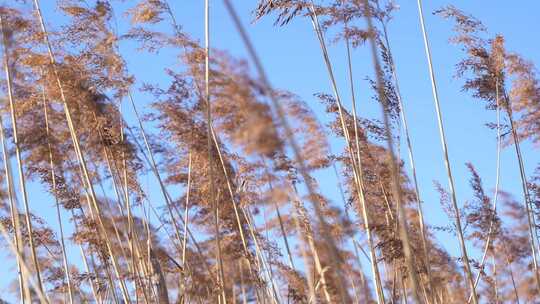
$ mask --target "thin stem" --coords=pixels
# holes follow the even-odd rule
[[[481,261],[479,268],[480,270],[477,275],[475,281],[475,287],[477,286],[481,278],[486,260],[489,248],[492,242],[493,237],[494,237],[493,233],[494,225],[496,217],[498,197],[500,180],[500,168],[501,162],[500,157],[502,145],[502,141],[500,121],[500,114],[499,91],[499,82],[500,81],[496,80],[496,120],[497,132],[496,165],[496,177],[494,195],[491,211],[490,223],[489,227],[488,234],[485,244]],[[468,298],[468,303],[470,303],[472,297],[472,293]]]
[[[436,112],[442,149],[444,154],[444,159],[450,190],[452,203],[455,215],[455,224],[460,245],[461,252],[468,282],[470,286],[473,295],[472,299],[474,304],[478,304],[478,300],[473,277],[467,252],[464,235],[462,230],[461,217],[457,201],[454,183],[450,163],[445,133],[437,88],[433,66],[431,53],[425,25],[421,0],[417,0],[419,16],[424,43],[425,51],[427,59],[431,83],[432,91]]]
[[[311,225],[304,206],[300,198],[297,189],[293,184],[293,192],[295,196],[294,198],[295,218],[296,221],[304,226],[302,230],[298,230],[305,233],[305,238],[311,252],[314,262],[316,271],[320,277],[318,281],[320,281],[322,285],[325,298],[328,303],[332,303],[331,297],[327,287],[327,283],[325,274],[325,270],[323,269],[317,249],[315,245],[314,240],[313,229]],[[297,216],[300,220],[296,219]]]
[[[60,235],[60,242],[63,260],[64,271],[68,287],[69,300],[71,304],[73,304],[73,290],[70,272],[69,271],[69,265],[66,252],[65,239],[63,228],[62,219],[60,211],[60,203],[57,192],[56,176],[52,148],[50,140],[50,132],[47,100],[45,94],[45,88],[43,85],[42,90],[42,95],[43,109],[45,121],[45,125],[50,168],[52,185],[56,208],[56,212]]]
[[[402,99],[396,68],[392,54],[386,23],[381,20],[383,31],[383,35],[388,52],[393,82],[396,90],[400,115],[404,130],[406,139],[409,162],[413,178],[414,190],[417,203],[420,233],[424,257],[424,261],[427,272],[428,283],[430,291],[430,296],[433,301],[434,299],[433,293],[435,292],[433,284],[431,269],[431,265],[429,257],[429,250],[427,244],[426,230],[422,206],[423,202],[420,196],[420,192],[418,183],[417,174],[411,139],[405,107],[405,105]]]
[[[188,178],[186,190],[185,208],[184,215],[184,235],[182,249],[182,264],[185,265],[186,258],[187,236],[187,232],[189,217],[188,213],[189,211],[190,194],[191,186],[191,180],[192,160],[192,156],[190,151],[188,158]]]
[[[20,297],[22,304],[26,303],[26,299],[31,302],[29,287],[24,283],[25,275],[20,263],[24,263],[24,246],[22,243],[22,236],[20,228],[20,219],[16,198],[14,192],[12,170],[10,164],[10,160],[6,143],[4,124],[0,113],[0,139],[2,147],[2,153],[4,165],[4,173],[6,181],[6,186],[10,207],[10,214],[12,223],[14,230],[14,241],[18,254],[16,254],[18,276]]]
[[[380,100],[383,114],[388,155],[392,177],[393,195],[396,205],[398,213],[399,234],[402,244],[409,275],[412,285],[412,289],[413,297],[416,303],[421,303],[418,291],[418,280],[416,271],[413,260],[405,208],[403,205],[403,195],[401,187],[401,180],[394,149],[393,137],[390,124],[390,119],[388,99],[384,92],[382,76],[382,71],[379,63],[374,36],[375,31],[372,23],[372,19],[368,1],[364,0],[365,12],[368,24],[369,36],[372,58],[374,63],[377,82],[378,99]]]
[[[516,284],[515,278],[513,272],[511,263],[509,259],[507,250],[505,244],[502,244],[503,248],[503,252],[505,260],[510,276],[514,293],[515,299],[517,304],[520,304],[520,300],[517,287]]]
[[[6,77],[8,97],[9,102],[15,150],[18,170],[19,178],[20,190],[22,194],[22,198],[25,211],[26,226],[29,234],[29,245],[31,249],[31,254],[35,269],[39,292],[44,293],[44,289],[36,248],[34,241],[33,227],[32,223],[25,178],[22,162],[20,144],[18,134],[17,123],[12,84],[12,80],[9,59],[8,39],[7,34],[5,31],[3,20],[3,16],[0,16],[0,27],[3,38],[4,64],[4,69]]]
[[[213,167],[211,127],[212,129],[212,114],[210,96],[210,29],[209,12],[210,14],[209,0],[205,0],[204,11],[205,63],[205,92],[207,127],[207,148],[208,164],[209,186],[210,197],[214,212],[215,245],[216,247],[216,260],[218,265],[220,288],[224,304],[226,304],[225,283],[225,278],[224,274],[220,240],[219,215],[219,209],[218,202],[216,198]]]
[[[510,99],[503,91],[506,102],[506,107],[507,113],[510,123],[513,141],[518,162],[523,193],[525,202],[524,202],[527,215],[529,235],[533,265],[534,276],[538,291],[540,292],[540,277],[537,258],[537,250],[536,246],[538,246],[537,229],[531,204],[532,204],[528,188],[523,157],[521,151],[519,139],[516,128],[515,127]]]

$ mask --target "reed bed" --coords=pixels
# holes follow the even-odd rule
[[[185,5],[164,0],[110,1],[95,0],[19,1],[0,5],[3,69],[0,104],[0,136],[2,147],[2,172],[0,176],[0,242],[9,260],[10,274],[0,280],[2,303],[352,303],[537,303],[540,291],[538,222],[540,218],[540,165],[528,163],[540,138],[540,82],[533,62],[506,46],[503,34],[492,35],[480,20],[450,4],[433,12],[439,23],[453,26],[450,43],[461,59],[447,69],[454,69],[465,96],[482,104],[491,119],[483,132],[494,139],[495,145],[476,152],[495,155],[493,185],[485,185],[476,164],[464,163],[468,175],[463,175],[451,153],[462,146],[446,136],[460,122],[450,121],[437,60],[440,55],[432,48],[431,19],[425,19],[422,0],[415,3],[419,22],[407,29],[422,38],[426,65],[421,67],[431,85],[433,130],[439,138],[420,138],[409,113],[416,101],[407,99],[405,82],[399,80],[400,63],[394,56],[405,45],[393,44],[392,20],[400,11],[392,0],[260,0],[256,3],[204,0],[199,7],[201,38],[187,31],[175,10]],[[317,47],[309,50],[321,57],[312,63],[327,81],[329,92],[315,90],[309,102],[295,93],[275,86],[258,49],[259,37],[251,36],[249,22],[273,22],[276,32],[290,26],[304,26]],[[423,146],[441,144],[440,164],[448,184],[437,182],[429,189],[421,182],[425,160],[417,157]],[[154,77],[167,80],[156,84],[140,81],[138,53],[172,62]],[[240,57],[218,47],[219,35],[225,31],[237,32]],[[514,170],[521,189],[505,189],[504,170]],[[438,211],[446,215],[447,223],[436,223],[425,216]],[[430,191],[439,194],[439,202],[425,201]],[[503,152],[511,155],[516,164],[503,164]],[[217,18],[229,18],[230,28],[221,28]],[[371,94],[376,116],[365,99]],[[244,20],[244,10],[250,10],[251,20]],[[338,55],[332,51],[338,47],[346,53]]]

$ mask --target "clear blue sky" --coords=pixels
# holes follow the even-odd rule
[[[491,191],[494,185],[496,147],[495,133],[484,126],[486,122],[495,121],[494,112],[484,110],[482,104],[461,91],[462,80],[454,78],[454,65],[462,55],[458,47],[447,43],[451,34],[451,23],[431,14],[434,10],[450,3],[482,20],[491,33],[499,33],[505,35],[507,50],[519,52],[540,66],[539,39],[540,19],[537,14],[540,10],[540,2],[532,0],[526,1],[425,1],[424,7],[447,132],[449,151],[455,178],[458,197],[462,203],[471,193],[468,183],[469,174],[464,164],[470,161],[476,166],[484,181],[485,188]],[[446,177],[440,144],[418,17],[416,1],[397,1],[400,6],[388,28],[404,101],[407,106],[408,116],[418,169],[419,184],[425,203],[426,218],[429,224],[446,224],[448,220],[440,208],[438,195],[433,188],[433,181],[438,180],[446,187]],[[323,108],[312,94],[319,92],[331,93],[331,88],[316,37],[308,19],[298,18],[286,27],[274,27],[270,17],[253,24],[251,12],[255,7],[257,1],[242,1],[236,0],[235,4],[257,49],[272,83],[276,87],[289,90],[303,97],[315,111],[321,121],[327,121]],[[129,70],[137,79],[137,86],[144,82],[167,84],[167,80],[162,68],[175,63],[166,51],[156,55],[135,52],[131,45],[122,45],[122,51],[128,62]],[[211,1],[211,39],[214,47],[228,50],[234,55],[245,56],[243,45],[220,1]],[[358,93],[359,111],[370,117],[379,117],[378,107],[369,99],[372,94],[365,79],[373,70],[370,56],[364,49],[353,53],[356,89]],[[170,1],[178,21],[190,35],[201,38],[203,33],[203,1]],[[513,151],[507,147],[502,154],[501,188],[514,194],[517,198],[521,197],[519,174]],[[345,96],[348,90],[344,46],[339,44],[330,46],[329,51],[335,67],[335,74],[346,105],[351,103]],[[52,212],[52,200],[44,195],[41,187],[32,184],[30,196],[31,209],[42,215],[56,228],[56,221]],[[523,147],[527,171],[529,175],[540,160],[539,150],[526,143]],[[322,174],[320,184],[325,185],[323,189],[336,203],[340,201],[333,174]],[[52,0],[43,0],[45,18],[53,28],[62,22]],[[447,235],[441,234],[439,239],[446,249],[456,256],[459,252],[457,243]],[[146,106],[151,101],[148,96],[137,94],[136,98],[141,109],[148,110]],[[14,270],[12,265],[4,262],[0,267],[0,273]],[[126,19],[119,15],[120,30],[125,29]],[[0,294],[4,294],[6,286],[4,279],[0,279]],[[335,151],[343,144],[338,141],[332,141]]]

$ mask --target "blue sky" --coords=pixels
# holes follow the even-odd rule
[[[491,191],[495,181],[496,142],[494,132],[486,128],[484,124],[495,120],[495,112],[484,110],[482,103],[461,91],[462,80],[454,78],[454,65],[462,55],[459,47],[449,44],[452,24],[430,13],[450,3],[480,19],[492,34],[499,33],[505,36],[507,49],[520,53],[540,66],[540,42],[538,38],[540,2],[531,0],[515,2],[503,1],[435,1],[424,2],[424,10],[430,38],[441,103],[458,198],[461,202],[470,197],[471,191],[468,185],[469,175],[464,163],[473,162],[483,179],[485,188]],[[448,220],[440,207],[438,194],[434,190],[433,181],[438,179],[445,187],[447,183],[426,62],[415,1],[397,1],[400,6],[388,28],[403,98],[406,106],[416,160],[419,181],[427,222],[434,225],[446,225]],[[320,92],[331,93],[330,84],[316,37],[308,19],[299,17],[285,27],[275,27],[270,17],[254,23],[251,13],[257,1],[234,1],[261,58],[271,82],[277,88],[286,89],[299,95],[313,108],[322,123],[328,120],[321,105],[312,94]],[[167,51],[157,54],[138,53],[129,45],[123,45],[121,49],[127,60],[130,72],[137,78],[137,86],[144,82],[166,84],[168,80],[163,71],[164,67],[177,64]],[[237,56],[245,57],[244,47],[220,1],[211,1],[211,40],[214,47],[227,50]],[[361,116],[380,117],[379,108],[371,99],[372,93],[365,78],[373,73],[371,58],[365,47],[353,52],[353,59],[358,107]],[[194,37],[202,38],[204,22],[203,1],[170,1],[178,21]],[[519,173],[512,147],[502,150],[501,188],[521,198]],[[343,44],[331,44],[329,48],[344,105],[349,105],[345,50]],[[32,210],[43,215],[56,228],[51,199],[43,195],[42,187],[31,185],[30,202]],[[336,203],[340,202],[334,174],[318,174],[324,192]],[[540,162],[539,150],[525,143],[523,149],[527,173],[531,174],[536,164]],[[43,0],[45,17],[52,28],[62,22],[52,0]],[[439,241],[454,255],[459,254],[458,244],[449,235],[440,234]],[[136,93],[136,99],[141,110],[148,112],[149,96]],[[13,270],[12,266],[5,263],[0,266],[0,273]],[[337,151],[342,144],[341,140],[332,140],[333,150]],[[119,15],[120,32],[125,29],[126,19]],[[5,288],[4,280],[0,278],[0,295]],[[404,143],[401,157],[406,159]]]

